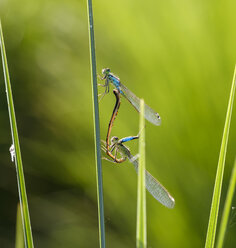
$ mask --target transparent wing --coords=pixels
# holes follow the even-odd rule
[[[128,101],[132,104],[137,111],[140,112],[140,99],[126,87],[122,84],[120,82],[120,85],[119,85],[122,95],[124,95]],[[145,117],[147,120],[155,125],[160,125],[161,123],[161,118],[158,113],[153,110],[152,108],[145,104]]]
[[[175,201],[174,199],[161,183],[156,179],[147,171],[145,171],[145,176],[146,188],[152,196],[162,204],[167,207],[169,208],[173,208],[175,205]],[[131,156],[130,158],[129,156],[129,161],[133,164],[137,173],[138,173],[138,165],[139,167],[138,160],[134,158],[136,157]]]
[[[169,208],[173,208],[175,204],[175,200],[174,199],[161,183],[156,179],[147,171],[145,171],[145,176],[146,188],[152,196],[162,204],[167,207]],[[139,162],[138,161],[138,157],[131,154],[129,150],[126,146],[122,144],[118,144],[117,149],[118,147],[118,152],[120,152],[123,157],[128,157],[129,161],[133,164],[137,173],[138,173]]]

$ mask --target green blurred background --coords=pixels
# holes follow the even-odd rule
[[[147,194],[147,213],[148,247],[172,248],[177,247],[203,247],[205,240],[215,175],[228,100],[236,57],[236,29],[235,0],[215,1],[205,0],[156,1],[152,0],[142,1],[111,1],[93,1],[98,74],[105,67],[110,67],[112,71],[120,77],[122,82],[138,96],[143,98],[162,116],[162,125],[158,128],[149,123],[146,124],[146,165],[149,171],[163,183],[175,198],[176,206],[172,211],[164,207]],[[89,45],[86,1],[64,0],[54,1],[0,0],[0,9],[13,93],[24,168],[35,247],[86,247],[98,247],[98,232],[92,102],[89,60]],[[135,247],[137,186],[136,173],[128,161],[118,166],[103,160],[103,171],[106,237],[107,247],[120,248]],[[15,233],[16,207],[18,200],[15,169],[10,159],[9,149],[11,140],[3,74],[1,67],[0,75],[0,247],[14,247]],[[112,134],[121,137],[138,134],[138,115],[124,98]],[[236,125],[236,114],[234,109],[232,118],[222,195],[221,210],[222,208],[235,155]],[[115,101],[113,94],[108,94],[100,104],[101,137],[105,140],[108,123]],[[236,224],[227,230],[225,247],[236,247]],[[137,141],[129,144],[133,154],[138,153]],[[235,224],[236,219],[230,219]],[[236,202],[234,197],[233,207]]]

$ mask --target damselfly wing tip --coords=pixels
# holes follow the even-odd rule
[[[171,200],[170,203],[169,202],[167,207],[172,209],[173,207],[174,209],[175,204],[175,200],[169,193],[169,199]]]
[[[171,201],[170,208],[174,208],[175,204],[175,199],[171,196],[170,195]]]
[[[154,123],[154,124],[158,126],[161,125],[161,118],[159,114],[157,113],[155,113],[156,117],[156,119]]]

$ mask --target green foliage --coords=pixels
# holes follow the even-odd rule
[[[162,126],[156,127],[146,121],[146,167],[169,191],[176,200],[175,209],[168,210],[147,193],[147,242],[150,247],[188,247],[195,248],[204,247],[214,182],[232,75],[236,56],[235,1],[231,0],[223,1],[152,1],[102,1],[93,1],[96,47],[97,73],[101,74],[101,68],[108,67],[120,77],[122,83],[161,115]],[[39,248],[58,248],[58,244],[66,248],[82,247],[87,248],[99,246],[94,145],[93,106],[91,95],[87,10],[86,1],[46,1],[13,0],[0,2],[0,13],[3,24],[5,39],[18,125],[34,239]],[[129,161],[117,166],[102,160],[106,235],[107,246],[114,248],[129,248],[135,246],[137,176]],[[0,244],[7,248],[14,247],[15,235],[15,206],[19,196],[16,191],[14,166],[10,166],[9,148],[11,141],[3,78],[3,74],[0,70],[0,194],[1,198],[0,215]],[[122,97],[120,110],[111,135],[123,137],[138,134],[139,115],[126,100]],[[222,204],[225,198],[227,181],[229,181],[230,167],[235,160],[236,116],[233,111],[222,192]],[[105,139],[109,120],[114,106],[114,97],[111,91],[99,104],[100,116],[101,139]],[[236,225],[228,229],[225,241],[225,247],[234,248],[236,241]],[[138,153],[138,141],[128,145],[132,154]],[[99,94],[105,89],[98,87]],[[231,205],[236,206],[235,197]]]

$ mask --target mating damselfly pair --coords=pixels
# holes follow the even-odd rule
[[[124,143],[129,141],[134,140],[139,138],[139,136],[131,136],[120,139],[115,136],[111,138],[111,146],[109,143],[112,128],[120,106],[120,94],[124,96],[135,108],[138,112],[139,110],[140,99],[136,96],[121,83],[119,78],[111,73],[109,68],[101,70],[104,76],[100,79],[105,80],[105,84],[101,86],[106,87],[105,92],[104,91],[103,96],[109,92],[109,83],[111,83],[117,88],[113,90],[113,92],[116,98],[116,102],[113,111],[108,127],[106,141],[103,142],[102,148],[111,159],[104,158],[114,163],[120,163],[124,162],[127,158],[133,164],[136,171],[138,174],[138,165],[139,167],[138,157],[132,155],[128,147],[125,146]],[[175,200],[174,199],[161,183],[156,180],[148,171],[145,171],[145,175],[146,187],[150,194],[163,205],[169,208],[173,208],[175,204]],[[160,125],[161,120],[159,115],[151,108],[147,105],[145,105],[145,118],[151,122],[156,125]],[[118,152],[121,156],[121,158],[117,157]],[[113,156],[113,150],[115,153]]]

